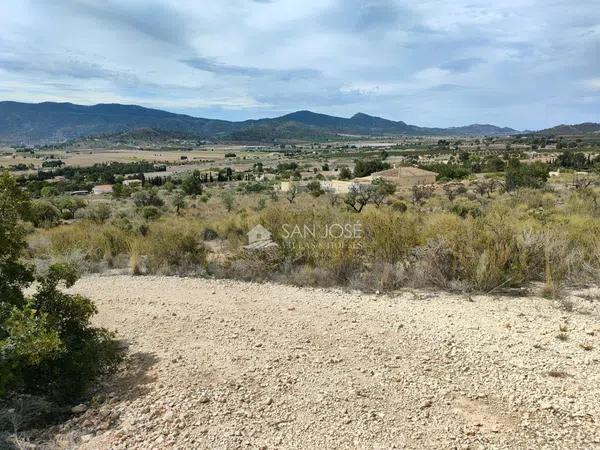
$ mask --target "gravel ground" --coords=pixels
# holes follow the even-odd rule
[[[95,322],[114,330],[130,344],[128,366],[106,386],[105,393],[56,430],[53,445],[68,448],[99,449],[265,449],[512,448],[600,449],[600,303],[597,290],[580,291],[573,299],[574,310],[568,313],[554,302],[539,298],[464,296],[436,292],[402,291],[390,296],[231,281],[162,277],[94,276],[81,279],[70,291],[92,297],[100,310]]]

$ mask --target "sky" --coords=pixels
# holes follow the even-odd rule
[[[451,0],[109,0],[0,0],[0,99],[28,102],[55,101],[83,104],[110,103],[134,104],[202,117],[238,120],[276,116],[303,109],[346,117],[361,112],[422,126],[458,126],[473,123],[489,123],[521,129],[540,129],[561,123],[600,122],[600,0]]]

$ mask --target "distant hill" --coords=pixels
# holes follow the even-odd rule
[[[600,123],[595,123],[588,122],[572,125],[566,125],[562,124],[554,127],[542,130],[536,132],[536,134],[553,135],[575,135],[596,134],[600,134]]]
[[[151,128],[192,133],[196,135],[215,135],[221,132],[230,131],[230,123],[225,121],[202,119],[133,105],[105,104],[85,106],[68,103],[50,103],[31,104],[12,102],[0,102],[0,140],[8,142],[57,142],[79,137],[119,132],[143,128]]]
[[[111,134],[142,129],[150,129],[184,133],[200,138],[245,141],[271,141],[279,139],[314,139],[334,137],[338,134],[379,135],[498,135],[515,134],[516,130],[488,125],[473,125],[449,128],[426,128],[359,113],[348,119],[305,111],[300,111],[274,118],[237,122],[200,118],[132,105],[110,104],[101,104],[90,106],[48,102],[33,104],[0,101],[0,142],[35,144],[61,142],[82,137]]]

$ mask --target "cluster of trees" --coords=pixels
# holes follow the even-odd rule
[[[560,154],[554,163],[554,167],[561,168],[559,167],[578,170],[586,170],[594,168],[597,164],[599,158],[592,158],[590,154],[586,155],[581,152],[574,152],[570,150],[566,150]]]
[[[396,190],[396,186],[382,178],[376,178],[372,184],[360,184],[352,186],[344,199],[344,203],[352,210],[358,213],[360,213],[365,206],[370,203],[374,204],[378,207],[381,206],[387,197],[394,194]]]
[[[543,187],[547,180],[549,172],[548,165],[540,162],[528,163],[522,163],[517,159],[511,159],[508,163],[505,173],[505,188],[508,192],[522,187],[539,188]]]
[[[382,171],[390,168],[391,167],[389,163],[387,163],[380,159],[376,159],[374,160],[355,160],[354,173],[354,177],[356,178],[369,176],[373,173]]]
[[[145,172],[162,171],[166,171],[165,165],[157,166],[153,163],[145,161],[139,161],[137,162],[114,162],[107,164],[95,164],[89,167],[73,167],[69,166],[47,171],[38,171],[38,174],[30,177],[30,179],[43,180],[52,178],[56,176],[63,176],[69,180],[82,181],[87,181],[111,184],[115,182],[115,176],[120,175],[137,174]]]

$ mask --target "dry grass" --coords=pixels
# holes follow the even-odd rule
[[[563,295],[565,285],[598,281],[600,268],[600,225],[592,210],[573,210],[573,202],[560,206],[555,193],[532,190],[517,191],[513,194],[495,194],[494,198],[482,200],[481,215],[464,217],[450,211],[450,202],[435,197],[420,208],[410,204],[405,212],[386,205],[379,208],[370,205],[360,214],[348,211],[342,203],[332,206],[327,198],[300,194],[292,204],[281,198],[264,194],[236,193],[234,210],[228,214],[221,199],[223,188],[212,188],[205,191],[206,201],[192,200],[180,218],[165,208],[162,219],[148,223],[136,214],[135,208],[127,207],[102,224],[84,220],[46,230],[37,230],[31,237],[32,254],[39,258],[56,258],[77,255],[88,263],[101,263],[109,267],[129,267],[132,273],[202,273],[206,268],[206,250],[202,243],[206,238],[219,244],[209,246],[225,253],[224,264],[211,264],[210,270],[218,275],[248,279],[274,279],[295,284],[326,285],[351,285],[369,290],[392,290],[403,286],[436,287],[461,291],[487,292],[526,285],[531,282],[542,282],[541,295],[560,301],[563,308],[569,311],[569,303]],[[247,243],[246,232],[259,223],[272,232],[274,240],[281,245],[277,264],[259,256],[249,257],[241,247]],[[334,239],[321,237],[319,233],[332,224],[359,226],[362,232],[359,239]],[[316,230],[316,236],[304,233],[290,237],[285,234],[296,227],[302,230],[306,226]],[[259,198],[263,200],[261,208],[256,207]]]

